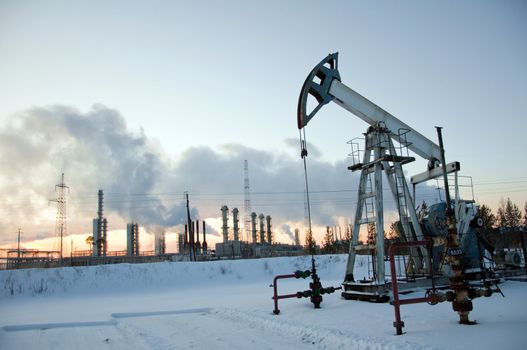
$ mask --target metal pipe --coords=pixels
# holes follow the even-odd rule
[[[399,300],[399,305],[404,305],[420,303],[429,302],[430,300],[430,299],[426,297],[423,297],[419,298],[414,298]],[[403,321],[403,325],[404,327],[404,323]],[[399,333],[398,335],[400,335]]]
[[[441,164],[443,171],[443,176],[445,187],[445,192],[447,208],[447,212],[451,207],[451,200],[449,190],[448,178],[446,166],[445,156],[445,152],[443,144],[442,134],[441,129],[442,131],[442,127],[436,126],[440,151],[441,160]]]
[[[469,319],[469,312],[473,309],[472,302],[469,297],[469,289],[470,287],[466,281],[461,260],[463,252],[459,244],[459,239],[456,224],[455,213],[451,206],[451,200],[449,190],[448,179],[446,167],[445,154],[442,137],[441,127],[436,127],[440,150],[447,208],[445,213],[448,230],[447,248],[446,255],[452,269],[452,275],[449,280],[449,285],[454,291],[454,299],[452,303],[452,308],[459,314],[459,323],[464,324],[474,324]]]
[[[296,274],[288,274],[286,275],[277,275],[273,280],[273,287],[274,293],[273,297],[274,303],[274,308],[273,312],[276,316],[277,315],[281,312],[280,311],[278,307],[278,300],[281,299],[297,297],[297,294],[290,294],[278,296],[278,279],[296,278]]]
[[[421,246],[425,246],[429,243],[425,239],[420,241],[398,242],[393,243],[390,247],[389,250],[390,268],[392,285],[393,301],[390,303],[394,306],[395,316],[395,320],[393,324],[396,329],[396,335],[403,335],[402,328],[404,327],[404,323],[401,319],[400,310],[401,305],[414,303],[427,302],[427,298],[420,298],[406,299],[402,301],[399,299],[399,295],[395,265],[395,252],[401,248],[410,247]]]

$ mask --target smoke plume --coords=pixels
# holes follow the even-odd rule
[[[244,159],[249,161],[251,211],[271,216],[279,229],[294,240],[291,227],[283,222],[303,222],[306,215],[304,173],[297,140],[286,140],[281,152],[259,150],[236,144],[229,144],[216,147],[191,147],[169,156],[141,130],[135,131],[129,130],[123,117],[118,111],[101,105],[96,105],[84,113],[72,107],[54,105],[31,109],[11,116],[0,130],[0,157],[3,171],[0,177],[0,186],[4,199],[1,206],[0,243],[12,242],[14,233],[22,225],[25,240],[53,235],[56,208],[48,205],[48,200],[56,198],[54,186],[60,182],[61,173],[65,173],[65,181],[69,189],[67,200],[69,233],[91,232],[91,218],[96,217],[98,189],[104,189],[104,208],[110,230],[125,227],[126,222],[135,221],[152,233],[159,227],[166,229],[183,225],[187,220],[185,190],[189,193],[191,219],[219,218],[221,205],[240,208],[242,225],[244,202]],[[324,161],[315,146],[308,144],[309,154],[307,166],[310,191],[311,216],[314,224],[321,226],[332,225],[341,218],[352,218],[357,198],[358,174],[349,172],[346,161],[331,163]],[[208,225],[207,234],[218,234]]]

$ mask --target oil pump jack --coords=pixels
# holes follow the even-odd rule
[[[466,281],[465,272],[467,267],[481,266],[478,259],[467,253],[478,249],[479,245],[473,238],[472,228],[482,221],[477,218],[477,207],[474,203],[460,201],[456,190],[456,200],[452,204],[450,199],[447,174],[459,172],[460,162],[446,163],[442,143],[441,128],[437,128],[439,146],[391,114],[342,83],[338,69],[338,52],[329,55],[314,68],[305,80],[300,95],[297,112],[298,127],[301,131],[325,104],[333,102],[366,122],[369,126],[365,134],[364,156],[347,169],[360,172],[359,189],[353,228],[342,292],[343,298],[383,302],[389,301],[391,284],[386,281],[384,235],[383,172],[397,207],[401,239],[407,242],[429,242],[429,244],[415,245],[410,248],[410,262],[406,270],[415,274],[446,273],[450,292],[444,293],[434,290],[428,293],[428,302],[450,301],[460,317],[460,323],[471,323],[467,317],[472,308],[472,299],[482,295],[489,296],[493,291],[487,283],[481,288],[475,288]],[[428,161],[427,171],[412,177],[411,183],[415,184],[439,177],[444,179],[447,202],[430,207],[424,223],[420,222],[415,207],[414,198],[411,193],[402,166],[415,160],[408,150]],[[373,279],[356,281],[354,274],[356,256],[363,248],[372,251],[374,271]],[[373,244],[359,244],[359,233],[362,225],[375,225]],[[316,99],[315,107],[308,112],[308,99]],[[441,227],[433,218],[443,220]],[[307,151],[302,149],[302,157],[307,156]],[[434,253],[437,248],[441,248],[441,254]],[[300,131],[302,145],[306,144]]]

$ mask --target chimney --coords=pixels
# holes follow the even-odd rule
[[[238,221],[239,223],[238,214],[239,210],[237,208],[233,208],[232,212],[233,214],[233,227],[234,241],[239,241],[239,230]]]
[[[203,254],[207,254],[207,249],[206,234],[206,223],[207,222],[203,221],[203,242],[202,246]]]
[[[128,224],[127,225],[127,255],[130,256],[135,256],[139,255],[139,235],[138,224],[133,222],[132,222]]]
[[[257,243],[257,226],[256,222],[257,214],[254,212],[251,213],[252,239],[252,243],[255,244]]]
[[[263,214],[262,213],[259,215],[260,233],[260,243],[263,244],[265,243],[265,225],[264,220],[265,218]]]
[[[196,252],[197,254],[201,254],[201,246],[199,238],[199,220],[196,220],[195,224],[196,230],[196,245],[195,243],[196,248]]]
[[[165,232],[163,231],[162,233],[158,235],[157,233],[155,236],[155,255],[164,255],[166,251],[165,240]]]
[[[267,226],[267,242],[268,244],[272,244],[273,240],[271,227],[271,216],[269,215],[268,214],[266,218]]]
[[[178,233],[178,253],[183,253],[185,248],[184,241],[185,235],[182,233]]]
[[[184,249],[186,252],[188,245],[188,227],[186,223],[185,225],[184,242]]]
[[[299,246],[300,244],[299,230],[297,227],[294,231],[295,243],[295,245]]]
[[[228,207],[225,205],[221,207],[222,215],[222,223],[223,221],[222,229],[223,241],[225,244],[228,240]]]

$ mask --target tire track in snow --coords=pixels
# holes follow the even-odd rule
[[[211,315],[223,320],[228,320],[250,326],[256,329],[263,329],[278,335],[287,335],[296,337],[300,342],[310,344],[321,350],[340,349],[347,348],[361,350],[410,350],[421,349],[432,350],[445,348],[431,347],[420,344],[412,343],[400,338],[380,338],[365,336],[349,331],[343,332],[339,330],[331,329],[326,329],[319,327],[280,320],[277,316],[271,315],[267,317],[263,316],[259,313],[249,312],[245,312],[235,309],[215,309],[211,313]]]
[[[163,314],[146,318],[122,318],[118,320],[117,327],[123,337],[134,339],[133,344],[142,344],[143,348],[165,350],[186,349],[246,350],[251,348],[264,350],[285,349],[308,349],[312,348],[311,344],[299,344],[295,337],[289,336],[277,338],[270,332],[263,331],[259,328],[244,324],[228,319],[218,319],[217,315],[207,312],[190,314],[185,317],[181,317],[174,314]]]

